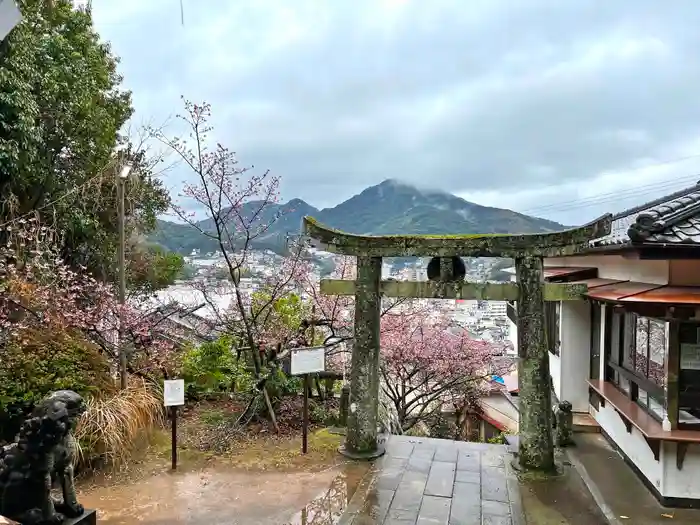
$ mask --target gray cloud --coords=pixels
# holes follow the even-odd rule
[[[690,175],[688,163],[654,169],[661,161],[700,153],[700,98],[696,94],[700,81],[700,3],[694,0],[617,2],[606,0],[434,1],[406,0],[320,1],[242,0],[231,5],[185,2],[185,26],[181,27],[179,7],[174,2],[125,0],[129,8],[114,10],[93,2],[99,31],[112,41],[141,117],[162,118],[177,111],[179,94],[213,103],[219,139],[238,151],[243,162],[271,169],[283,177],[285,197],[301,197],[318,206],[332,205],[389,176],[473,197],[483,203],[532,210],[559,200],[590,199],[595,195]],[[575,222],[619,202],[552,210],[544,214],[569,222]],[[630,195],[628,204],[654,197],[653,192],[670,190],[663,184],[645,194]]]

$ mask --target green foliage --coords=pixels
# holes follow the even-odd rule
[[[216,270],[214,276],[217,279],[231,281],[231,272],[228,267],[221,267]],[[247,268],[241,268],[233,273],[237,276],[237,280],[241,278],[246,278],[251,277],[251,271]]]
[[[278,401],[282,399],[283,397],[297,394],[302,391],[303,383],[301,378],[294,376],[287,376],[280,368],[275,368],[266,383],[268,393],[273,400]]]
[[[110,374],[109,364],[97,347],[79,334],[66,332],[58,328],[52,329],[26,329],[20,337],[3,345],[0,363],[0,439],[10,439],[18,429],[18,425],[21,421],[21,410],[30,408],[35,403],[51,392],[60,389],[71,389],[86,397],[97,392],[114,392],[115,386]]]
[[[140,247],[130,253],[127,280],[127,284],[130,290],[143,293],[151,293],[171,285],[184,271],[184,260],[182,256],[173,252],[167,252],[161,247],[151,245]]]
[[[232,338],[225,336],[215,341],[204,343],[187,351],[184,358],[182,376],[185,381],[187,395],[195,399],[212,393],[237,391],[248,392],[254,388],[254,379],[252,374],[247,368],[243,360],[237,361],[232,349],[234,348]]]
[[[501,433],[500,433],[490,438],[489,438],[485,441],[486,443],[504,445],[502,444],[507,444],[506,438],[505,434]]]
[[[309,418],[312,423],[319,424],[327,427],[339,425],[339,410],[314,401],[315,400],[309,400],[314,402],[310,404],[310,411]]]
[[[185,280],[191,280],[195,277],[197,273],[197,269],[194,265],[190,264],[183,264],[183,268],[177,278]]]
[[[429,428],[430,436],[432,437],[444,439],[453,439],[457,432],[456,425],[453,418],[450,418],[440,411],[437,414],[431,422]]]
[[[272,296],[266,290],[261,290],[254,293],[252,297],[252,313],[256,320],[258,325],[264,327],[264,334],[272,339],[283,342],[294,338],[298,335],[302,321],[310,316],[310,305],[302,300],[300,296],[293,293],[271,300]]]
[[[113,280],[118,234],[115,176],[117,168],[112,154],[117,142],[127,142],[118,135],[132,113],[130,92],[120,89],[121,77],[117,71],[117,59],[95,31],[90,13],[83,9],[74,8],[70,0],[18,0],[24,19],[0,45],[0,222],[32,212],[39,213],[42,224],[50,225],[62,233],[62,254],[73,267],[82,265],[101,278]],[[161,182],[152,173],[153,163],[130,146],[123,154],[135,164],[126,187],[127,233],[146,232],[155,227],[155,217],[167,209],[168,195]]]

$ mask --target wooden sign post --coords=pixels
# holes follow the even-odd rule
[[[177,407],[185,404],[185,387],[183,378],[173,380],[164,380],[164,405],[170,408],[171,424],[171,466],[172,470],[177,470]]]
[[[316,347],[300,348],[292,350],[291,357],[291,374],[297,376],[303,376],[303,392],[304,396],[303,403],[303,418],[302,453],[306,454],[308,450],[308,428],[309,422],[308,403],[308,399],[310,387],[309,374],[325,371],[325,347]]]

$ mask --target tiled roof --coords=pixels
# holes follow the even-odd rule
[[[644,244],[700,244],[700,181],[698,184],[617,214],[613,218],[611,231],[609,235],[591,241],[591,247],[599,247]]]

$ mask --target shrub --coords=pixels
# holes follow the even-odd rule
[[[303,382],[302,378],[285,374],[281,369],[278,368],[273,370],[273,371],[266,383],[267,390],[270,396],[274,401],[278,401],[287,396],[292,395],[296,395],[303,390]]]
[[[99,392],[108,393],[116,390],[107,359],[102,355],[99,348],[87,340],[79,333],[58,329],[41,328],[27,328],[4,344],[0,361],[0,437],[5,441],[13,440],[24,417],[38,401],[52,391],[63,389],[73,390],[86,397]]]
[[[93,396],[86,399],[87,409],[79,421],[75,433],[78,449],[78,466],[84,468],[99,462],[117,466],[123,464],[132,454],[141,441],[139,438],[146,437],[154,430],[164,424],[164,414],[162,394],[155,385],[141,381],[131,385],[126,389],[111,394]]]
[[[336,407],[329,406],[315,402],[310,407],[310,421],[313,423],[322,425],[327,427],[334,426],[339,424],[339,411]]]
[[[230,337],[224,336],[212,342],[207,342],[187,350],[183,360],[182,376],[186,384],[186,392],[189,398],[197,399],[208,394],[219,392],[238,391],[247,392],[252,390],[255,382],[252,374],[248,371],[244,361],[238,361],[233,354],[233,341]]]

